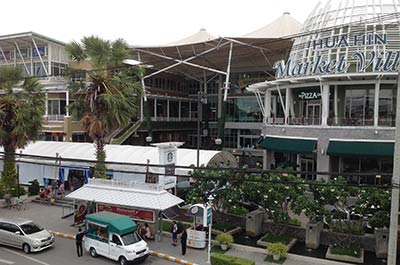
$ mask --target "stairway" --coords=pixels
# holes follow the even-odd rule
[[[114,144],[119,145],[126,141],[134,132],[138,130],[142,122],[139,120],[134,123],[132,123],[127,127],[116,135],[114,139],[113,137],[110,142],[110,144]]]

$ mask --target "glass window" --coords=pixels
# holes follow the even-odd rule
[[[118,236],[114,234],[112,236],[112,242],[116,244],[117,245],[122,245],[122,244]]]
[[[179,102],[177,101],[169,101],[169,117],[179,117]]]
[[[357,126],[364,125],[373,125],[374,109],[374,85],[366,85],[362,86],[354,86],[345,88],[345,118],[349,120],[347,125],[353,125]]]
[[[167,101],[165,100],[157,100],[157,117],[167,117]]]
[[[135,232],[130,233],[126,234],[125,234],[121,236],[122,240],[125,246],[126,245],[130,245],[138,242],[142,240],[141,239],[139,235]]]
[[[36,223],[31,222],[29,223],[27,223],[20,226],[24,233],[30,235],[28,234],[33,234],[39,232],[43,230],[43,228],[38,225],[34,224]]]
[[[189,112],[189,102],[181,102],[181,117],[184,118],[188,118],[190,113]]]
[[[381,126],[395,126],[396,103],[396,85],[383,85],[380,87],[379,96],[379,109],[378,124]]]

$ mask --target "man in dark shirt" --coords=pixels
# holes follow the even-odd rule
[[[80,228],[79,227],[79,232],[76,236],[75,238],[76,240],[77,253],[78,257],[81,257],[83,254],[82,241],[85,234],[86,233],[81,231],[83,230]]]
[[[186,253],[187,239],[187,234],[186,229],[184,229],[182,234],[181,237],[181,241],[182,255],[183,257]]]

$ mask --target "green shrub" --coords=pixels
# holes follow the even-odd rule
[[[280,242],[286,245],[289,244],[292,238],[290,236],[286,235],[279,235],[267,234],[267,235],[263,237],[262,241],[267,242],[274,243],[278,243]]]
[[[350,233],[354,235],[364,235],[365,232],[364,231],[363,227],[351,225],[336,225],[334,226],[333,227],[333,231],[339,233]]]
[[[290,219],[289,222],[290,225],[299,226],[301,225],[301,221],[297,219],[293,218],[295,219]]]
[[[221,244],[224,244],[229,246],[230,245],[234,242],[232,235],[225,233],[221,233],[216,236],[216,240]]]
[[[211,265],[255,265],[255,261],[238,257],[235,257],[222,254],[218,253],[212,253],[211,256]]]
[[[268,253],[271,255],[278,255],[282,257],[285,257],[288,251],[288,247],[284,244],[279,242],[280,243],[272,243],[267,246]]]
[[[229,213],[241,216],[246,216],[248,212],[248,209],[244,207],[240,206],[233,206],[228,209],[228,213]]]
[[[37,179],[34,180],[30,182],[32,184],[28,187],[28,191],[29,195],[38,195],[39,193],[40,187],[39,183]]]
[[[345,255],[355,257],[361,257],[361,250],[360,248],[355,246],[353,247],[331,246],[331,252],[332,254],[341,255]]]
[[[219,230],[225,232],[233,229],[237,227],[237,226],[234,225],[230,223],[213,223],[212,226],[213,229]]]

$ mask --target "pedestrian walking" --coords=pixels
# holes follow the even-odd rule
[[[171,243],[175,246],[177,246],[177,240],[178,226],[176,222],[177,221],[173,221],[172,232],[172,236],[173,242]]]
[[[78,257],[81,257],[83,254],[82,241],[85,234],[86,233],[81,231],[83,230],[80,228],[78,229],[79,233],[77,234],[75,238],[76,238],[76,243],[77,253]]]
[[[186,229],[184,229],[181,236],[181,244],[182,252],[182,256],[185,256],[186,252],[187,240],[187,234]]]

